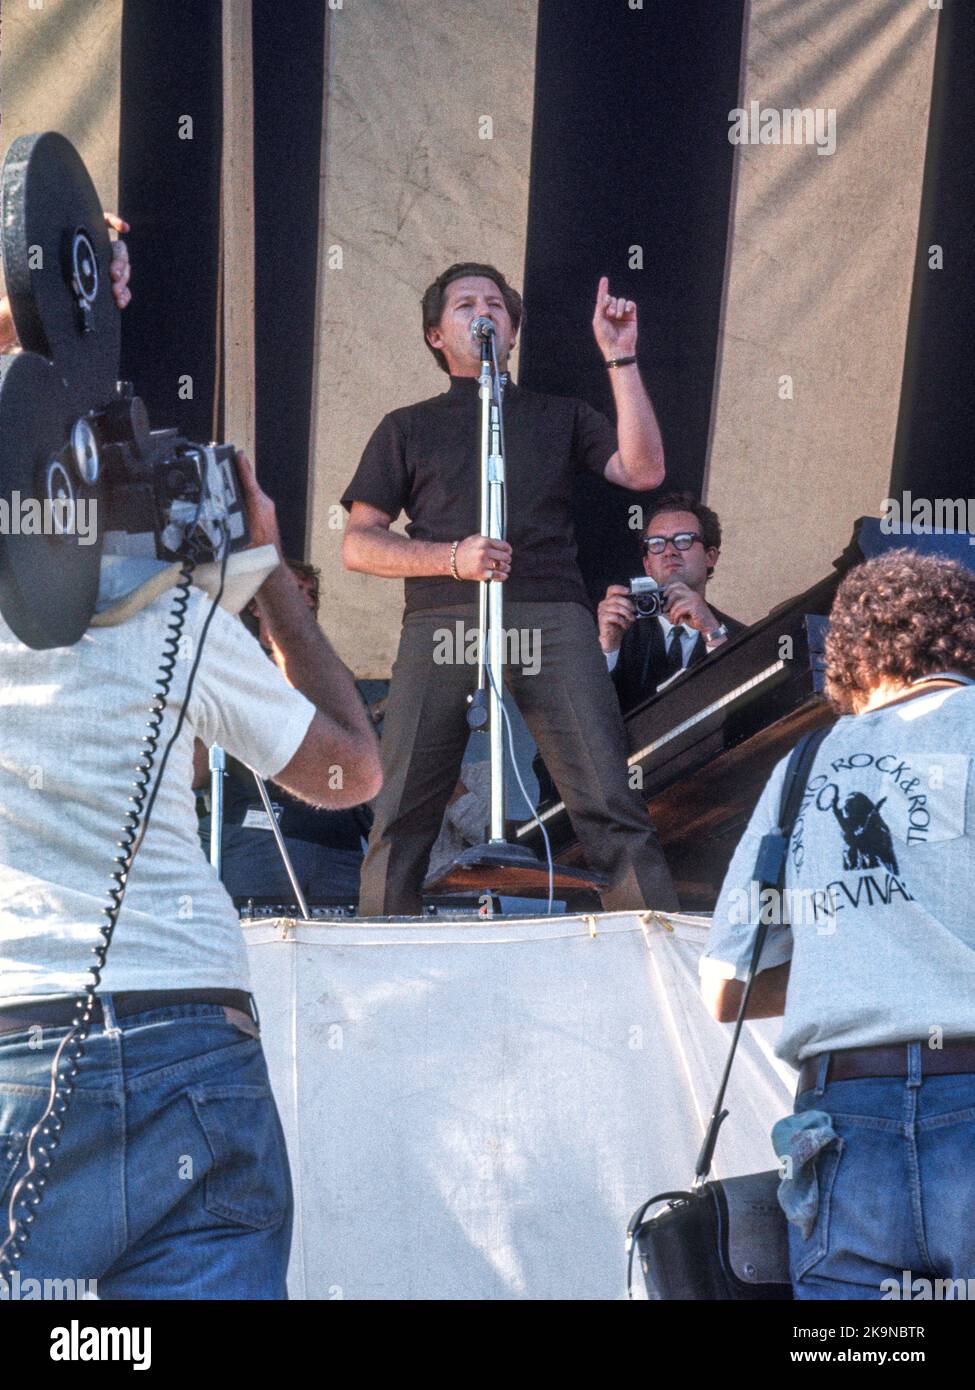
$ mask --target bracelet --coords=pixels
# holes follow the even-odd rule
[[[456,566],[456,556],[460,541],[456,539],[451,545],[449,562],[451,575],[456,580],[460,581],[461,577],[458,572]]]
[[[637,362],[637,356],[631,355],[615,359],[607,360],[606,365],[608,369],[611,369],[632,364]]]

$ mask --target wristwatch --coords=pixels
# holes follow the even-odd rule
[[[706,645],[710,645],[719,641],[726,639],[729,635],[728,630],[725,624],[721,623],[717,627],[710,631],[703,634]]]

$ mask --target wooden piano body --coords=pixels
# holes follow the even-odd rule
[[[822,641],[838,575],[769,615],[685,673],[667,689],[625,715],[631,783],[641,791],[658,832],[685,910],[712,910],[729,860],[772,768],[804,733],[835,719],[823,696]],[[558,801],[540,809],[556,859],[565,864],[581,863],[581,853],[563,804]],[[544,856],[544,847],[538,826],[530,821],[515,831],[516,840]]]
[[[685,910],[711,911],[730,859],[771,770],[804,733],[836,719],[824,696],[823,644],[829,611],[842,574],[864,557],[856,536],[830,576],[783,604],[681,676],[665,690],[624,714],[631,782],[641,791],[660,837]],[[584,862],[564,806],[559,800],[539,808],[557,860],[568,866]],[[543,838],[534,821],[518,826],[513,838],[544,858]]]

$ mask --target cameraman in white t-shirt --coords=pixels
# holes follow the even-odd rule
[[[238,913],[200,847],[191,781],[194,737],[215,744],[314,806],[341,808],[372,799],[381,783],[378,744],[353,680],[316,624],[294,576],[281,562],[259,589],[256,602],[281,666],[269,662],[241,623],[194,588],[189,599],[150,785],[185,704],[185,722],[172,745],[145,836],[132,865],[71,1100],[38,1211],[22,1181],[28,1169],[28,1136],[48,1106],[52,1060],[78,1012],[113,886],[111,877],[176,598],[170,589],[120,626],[93,627],[71,648],[37,651],[24,646],[0,619],[0,1145],[0,1206],[35,1216],[15,1277],[95,1281],[100,1298],[284,1298],[293,1209],[286,1152],[262,1054]],[[280,545],[274,505],[259,487],[249,461],[238,455],[253,543]],[[187,697],[192,658],[200,652],[195,678]],[[61,1129],[58,1105],[47,1126]]]
[[[975,574],[957,563],[900,549],[855,567],[841,582],[832,611],[826,648],[827,694],[841,715],[819,748],[806,781],[787,856],[784,917],[774,916],[749,1002],[749,1017],[785,1016],[776,1051],[800,1070],[795,1114],[777,1125],[772,1139],[786,1175],[779,1198],[790,1219],[791,1272],[796,1299],[891,1299],[975,1279],[975,924],[971,906],[975,890]],[[727,1022],[737,1016],[758,925],[754,870],[761,837],[777,828],[786,763],[775,768],[728,870],[701,965],[704,988],[716,1018]]]

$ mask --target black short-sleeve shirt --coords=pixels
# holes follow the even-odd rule
[[[505,456],[512,569],[504,591],[509,600],[589,603],[579,568],[571,515],[573,479],[580,469],[602,474],[617,446],[616,431],[605,417],[581,400],[526,391],[509,381],[504,393]],[[376,507],[395,519],[403,511],[408,517],[407,534],[414,539],[438,542],[460,540],[480,531],[480,407],[477,378],[451,377],[450,389],[437,397],[390,412],[380,423],[366,447],[357,470],[341,500],[348,510],[354,500]],[[406,611],[477,600],[477,583],[436,576],[406,579]]]

